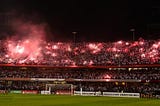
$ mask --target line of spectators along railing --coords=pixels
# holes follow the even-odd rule
[[[118,70],[100,69],[102,70],[88,69],[89,70],[85,69],[86,70],[80,69],[76,69],[72,70],[72,71],[68,69],[68,71],[63,71],[63,69],[57,71],[57,69],[45,70],[35,69],[31,70],[24,70],[12,69],[10,70],[0,69],[0,78],[48,78],[65,79],[71,79],[69,78],[78,79],[126,79],[143,80],[160,80],[160,70],[158,69],[150,69],[132,70]]]
[[[151,93],[155,91],[159,90],[160,86],[160,84],[158,83],[143,84],[137,83],[139,84],[129,83],[125,83],[125,85],[123,85],[119,83],[118,85],[114,83],[116,83],[117,82],[107,83],[99,83],[101,82],[97,83],[96,82],[94,83],[88,83],[84,82],[86,83],[75,83],[74,86],[74,90],[79,91],[81,87],[83,91],[95,91],[112,92],[123,92],[140,93]],[[2,83],[0,83],[0,89],[3,90],[39,90],[37,91],[45,90],[46,82],[38,82],[22,81],[13,81],[8,84]],[[61,87],[56,89],[66,90],[69,90],[70,88],[63,86],[64,87],[58,86]]]

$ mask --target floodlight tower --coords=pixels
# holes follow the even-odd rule
[[[130,30],[132,33],[132,40],[135,41],[135,29],[130,29]]]
[[[72,32],[74,39],[73,38],[75,44],[76,42],[76,36],[77,32],[75,31],[73,32]]]

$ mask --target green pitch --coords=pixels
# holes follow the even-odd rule
[[[93,97],[75,96],[63,96],[45,95],[23,95],[19,94],[15,95],[11,94],[6,94],[8,95],[0,95],[0,106],[160,106],[160,100],[158,99],[149,99],[131,98],[121,98],[103,97]]]

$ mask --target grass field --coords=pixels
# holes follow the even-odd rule
[[[0,106],[160,106],[160,100],[158,99],[149,99],[131,98],[125,98],[101,97],[93,97],[75,96],[63,96],[45,95],[30,95],[12,94],[9,94],[5,95],[0,95]]]

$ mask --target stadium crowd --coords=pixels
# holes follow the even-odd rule
[[[21,41],[12,43],[14,42],[8,42],[0,41],[0,63],[3,64],[38,64],[42,65],[61,66],[91,66],[89,65],[96,66],[117,65],[121,65],[121,66],[125,65],[142,64],[159,64],[160,62],[160,41],[158,40],[146,40],[140,39],[137,41],[122,41],[112,42],[102,43],[104,42],[99,43],[95,42],[91,43],[65,43],[57,42],[59,43],[49,42],[44,42],[40,44],[39,45],[37,51],[36,49],[31,51],[30,50],[30,46],[35,46],[33,45],[29,45],[29,46],[25,43]],[[29,51],[32,53],[27,52]]]
[[[119,81],[118,85],[116,81],[115,83],[86,83],[81,85],[81,87],[79,86],[75,89],[79,91],[82,86],[83,91],[84,90],[85,91],[98,91],[113,92],[132,92],[137,93],[152,92],[158,90],[159,90],[160,86],[160,85],[156,83],[155,85],[155,83],[151,84],[152,83],[148,84],[136,84],[136,85],[133,83],[127,83],[129,84],[125,83],[121,84]]]
[[[95,69],[75,69],[73,70],[69,69],[66,71],[65,72],[62,68],[61,70],[59,69],[58,71],[53,69],[49,70],[42,70],[38,69],[28,70],[19,70],[15,69],[9,70],[0,69],[0,78],[46,78],[63,79],[119,79],[124,80],[122,79],[135,80],[160,80],[160,70],[158,69],[152,68],[154,69],[150,69],[146,68],[148,69],[129,70],[118,70],[100,69],[101,70]]]
[[[26,78],[34,78],[55,79],[72,79],[71,84],[75,85],[75,90],[80,90],[81,87],[84,91],[95,91],[116,92],[153,92],[157,90],[159,90],[160,86],[159,84],[160,78],[160,69],[158,68],[151,68],[133,69],[111,69],[86,69],[76,68],[71,69],[65,68],[48,69],[38,68],[29,68],[25,69],[21,68],[9,68],[1,67],[0,70],[0,78],[2,79],[0,83],[0,89],[3,90],[5,89],[10,90],[39,90],[37,91],[45,90],[46,83],[52,83],[54,82],[38,81],[23,80]],[[97,80],[97,81],[91,82],[86,81],[82,82],[74,82],[73,78],[74,79],[80,79],[85,80],[89,79],[93,80]],[[103,79],[106,80],[107,78],[109,82],[96,82]],[[129,81],[134,80],[133,82],[126,82],[121,80],[131,80]],[[8,81],[2,80],[5,78],[12,78]],[[109,80],[112,79],[117,79],[117,81],[111,82]],[[136,83],[135,79],[136,80],[141,80],[141,82]],[[21,80],[23,81],[16,80],[14,80],[19,78],[23,79]],[[149,83],[145,81],[147,81],[152,81]]]
[[[147,41],[147,40],[140,39],[137,41],[125,41],[109,42],[105,43],[103,42],[99,43],[95,42],[91,43],[64,43],[44,42],[35,47],[35,51],[31,49],[33,45],[28,45],[28,41],[24,42],[23,41],[11,42],[0,41],[0,64],[12,64],[19,65],[17,64],[37,65],[62,66],[62,67],[69,66],[118,66],[144,64],[160,64],[160,40],[151,40]],[[43,70],[42,68],[25,69],[17,68],[8,68],[0,67],[0,77],[2,80],[0,83],[0,89],[28,90],[44,90],[46,82],[30,81],[16,81],[16,80],[4,82],[3,81],[4,78],[38,78],[73,79],[108,79],[129,80],[160,80],[160,72],[159,68],[152,68],[132,70],[126,69],[128,70],[96,69],[77,69],[79,68],[65,70],[59,69],[48,69]],[[86,83],[75,83],[76,87],[75,89],[80,90],[81,87],[86,91],[115,91],[122,92],[120,91],[129,92],[141,92],[152,91],[156,90],[160,88],[160,84],[150,84],[146,85],[142,84],[134,85],[130,84],[130,85],[124,84],[126,85],[118,85],[111,83],[90,83],[84,82]]]
[[[160,90],[159,87],[160,89],[160,84],[158,83],[147,83],[149,84],[143,83],[137,83],[139,84],[131,83],[126,83],[122,84],[120,81],[117,85],[117,82],[107,82],[109,83],[103,82],[86,82],[82,83],[76,83],[76,84],[74,83],[75,87],[74,85],[74,90],[79,91],[81,87],[83,91],[94,91],[92,92],[96,91],[109,92],[125,92],[138,93],[142,93],[153,92],[157,90]],[[11,83],[6,85],[7,84],[0,83],[0,89],[3,90],[39,90],[37,91],[45,90],[46,84],[46,82],[40,82],[24,81],[13,81],[8,83]],[[62,89],[64,88],[59,88]]]

